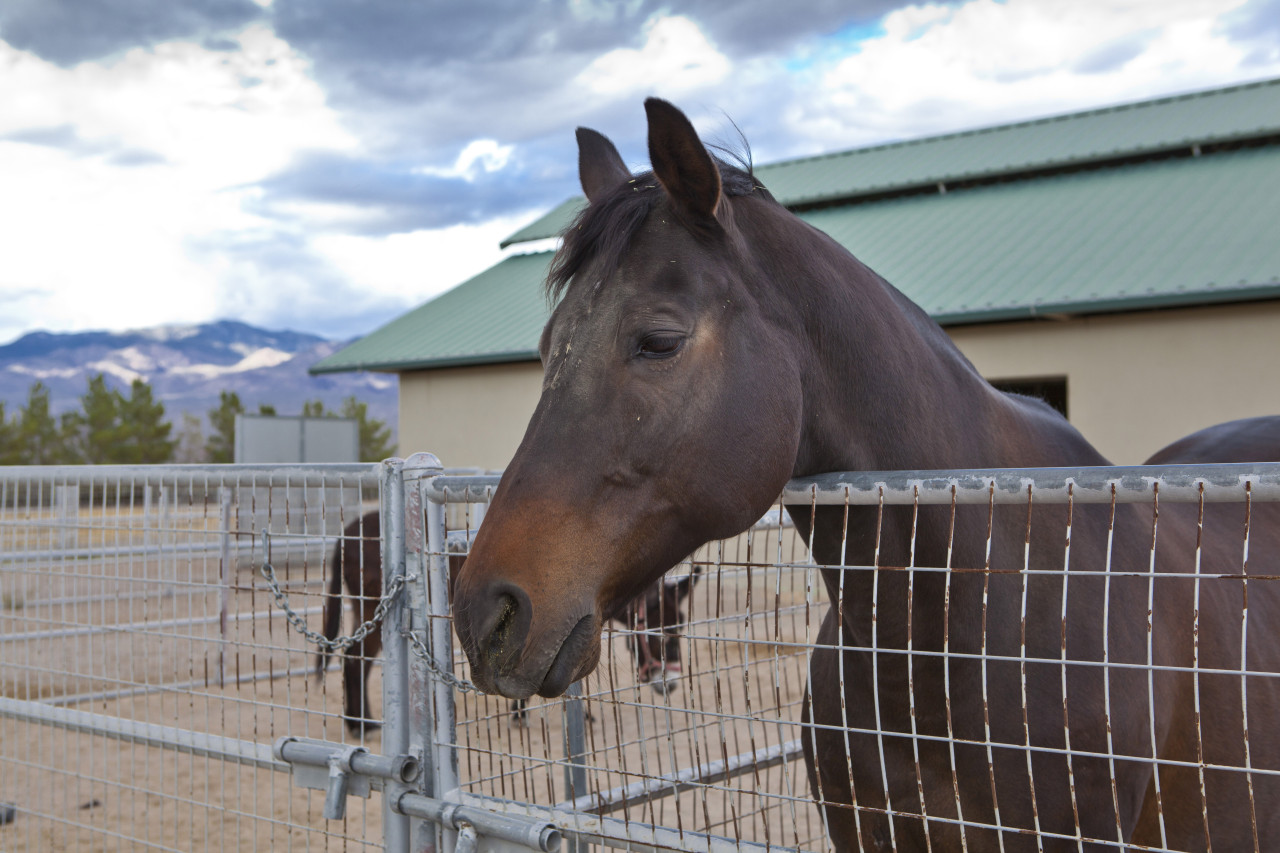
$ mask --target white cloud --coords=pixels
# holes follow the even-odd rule
[[[421,167],[413,171],[417,173],[445,177],[462,178],[472,182],[483,173],[492,173],[505,168],[514,150],[512,145],[501,145],[492,139],[476,139],[466,145],[451,168]]]
[[[356,143],[325,104],[324,93],[310,77],[307,62],[268,30],[256,25],[238,35],[241,51],[211,51],[192,43],[174,42],[132,51],[109,62],[86,62],[66,70],[0,42],[0,136],[19,134],[0,144],[0,229],[6,247],[0,263],[0,301],[8,290],[25,292],[20,314],[0,320],[0,341],[27,330],[27,317],[39,317],[39,328],[116,328],[209,320],[217,304],[218,273],[186,250],[204,235],[255,228],[262,221],[242,209],[252,184],[283,166],[303,148],[349,149]],[[72,145],[40,144],[30,132],[69,128]],[[120,166],[111,158],[119,152],[143,152],[147,165]]]
[[[1258,77],[1280,70],[1256,68],[1242,75],[1243,49],[1215,31],[1215,21],[1244,0],[1165,0],[1161,2],[1085,0],[975,0],[954,8],[930,4],[904,7],[884,17],[884,35],[861,42],[858,52],[839,61],[820,78],[819,93],[790,113],[829,149],[889,138],[940,132],[1142,98],[1175,91],[1200,89]]]
[[[346,276],[358,290],[381,296],[396,296],[415,305],[481,272],[501,259],[500,241],[528,223],[532,217],[529,212],[500,218],[478,225],[457,225],[443,229],[397,234],[382,238],[327,233],[316,237],[312,246],[327,262]]]
[[[617,98],[638,91],[654,91],[675,95],[722,82],[731,71],[731,63],[706,37],[695,22],[684,16],[655,16],[645,24],[645,43],[641,49],[622,48],[600,55],[574,81],[594,94]]]

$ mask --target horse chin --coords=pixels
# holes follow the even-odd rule
[[[544,698],[552,698],[562,695],[572,683],[584,677],[596,668],[600,654],[600,624],[593,615],[587,615],[578,621],[563,642],[536,692]]]

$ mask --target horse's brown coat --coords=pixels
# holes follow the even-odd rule
[[[602,621],[702,542],[735,534],[764,513],[789,478],[829,471],[1107,465],[1071,424],[1039,402],[993,390],[924,312],[832,240],[784,210],[747,172],[713,160],[677,108],[652,98],[646,102],[653,173],[630,178],[614,147],[593,131],[579,131],[581,176],[590,204],[566,233],[548,284],[560,300],[542,336],[545,387],[523,441],[503,479],[456,589],[456,627],[479,684],[510,696],[556,695],[596,666]],[[1195,580],[1196,526],[1162,507],[1158,529],[1150,506],[1077,506],[1071,512],[1069,580],[1059,575],[1020,572],[1063,569],[1067,507],[959,507],[929,507],[843,510],[788,507],[821,564],[878,565],[879,571],[824,569],[832,600],[812,660],[805,746],[813,786],[836,849],[924,850],[960,849],[959,819],[1003,829],[966,828],[968,850],[1034,850],[1038,826],[1044,850],[1077,850],[1076,833],[1106,842],[1160,845],[1151,742],[1162,761],[1242,764],[1244,737],[1239,676],[1189,674],[1195,652],[1201,668],[1240,669],[1241,581]],[[1252,850],[1254,826],[1244,774],[1207,770],[1205,820],[1197,769],[1165,763],[1160,770],[1163,822],[1174,849]],[[1250,670],[1280,673],[1280,597],[1272,582],[1249,585]],[[1252,767],[1280,771],[1280,742],[1269,726],[1280,710],[1279,680],[1259,676],[1248,681]],[[1239,573],[1242,509],[1209,508],[1201,571]],[[1280,848],[1280,781],[1254,773],[1253,808],[1262,850]],[[1249,572],[1278,572],[1280,526],[1253,528]],[[1148,678],[1148,573],[1153,530],[1159,530],[1150,655],[1159,669]],[[953,572],[907,572],[916,566],[951,566]],[[1191,632],[1199,592],[1199,646]]]

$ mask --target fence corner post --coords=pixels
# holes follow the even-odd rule
[[[442,704],[452,698],[433,695],[434,682],[424,661],[417,656],[405,635],[411,633],[436,655],[437,637],[436,623],[443,622],[445,632],[449,630],[448,621],[432,617],[447,616],[447,598],[439,605],[435,601],[437,589],[445,589],[443,576],[436,578],[440,569],[432,555],[443,553],[443,539],[437,544],[433,538],[444,519],[434,517],[443,507],[425,500],[425,485],[444,472],[440,460],[431,453],[413,453],[404,462],[402,472],[404,503],[401,517],[403,524],[402,557],[406,584],[399,641],[404,652],[404,690],[401,722],[406,728],[405,750],[422,761],[423,771],[416,780],[415,792],[433,797],[442,797],[440,773],[442,764],[453,767],[455,760],[452,754],[440,755],[441,744],[452,744],[453,711]],[[451,828],[417,820],[409,829],[409,849],[417,853],[447,849],[444,836]]]

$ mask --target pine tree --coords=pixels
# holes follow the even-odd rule
[[[108,388],[104,374],[100,373],[89,379],[87,393],[81,397],[82,411],[71,416],[78,433],[79,455],[84,462],[91,464],[107,464],[120,461],[117,457],[117,448],[123,437],[121,418],[122,398],[118,391]]]
[[[18,441],[18,426],[16,422],[8,419],[3,401],[0,401],[0,465],[16,465],[22,463]]]
[[[205,446],[210,461],[216,463],[229,463],[234,461],[235,433],[235,416],[244,413],[244,408],[238,395],[234,392],[222,391],[220,395],[219,406],[208,413],[212,433]]]
[[[352,396],[344,399],[339,413],[339,417],[356,419],[358,423],[359,447],[359,460],[363,462],[373,462],[380,461],[394,455],[397,447],[391,442],[391,430],[382,420],[368,418],[367,403],[357,401],[356,397]]]
[[[163,403],[155,400],[150,385],[141,379],[135,379],[131,385],[129,397],[120,399],[120,425],[121,439],[117,445],[117,461],[129,464],[153,464],[169,462],[173,459],[175,442],[169,438],[173,426],[164,419],[165,409]]]
[[[305,401],[300,415],[305,418],[317,418],[334,417],[334,413],[327,410],[322,400]]]
[[[70,455],[65,447],[62,433],[51,412],[49,388],[38,381],[30,389],[27,403],[20,411],[17,424],[17,441],[20,463],[33,465],[65,463]]]

